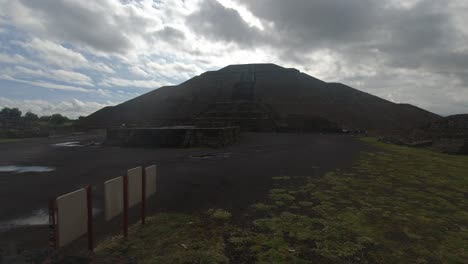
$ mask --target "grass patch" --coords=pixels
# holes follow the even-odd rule
[[[221,209],[209,209],[207,212],[208,215],[213,219],[223,221],[227,221],[231,219],[232,215],[231,213],[225,210]]]
[[[96,250],[98,256],[107,256],[111,257],[120,256],[133,256],[137,261],[137,263],[228,263],[228,259],[224,254],[224,244],[222,227],[202,220],[199,216],[180,214],[167,214],[161,213],[147,219],[147,224],[143,225],[138,224],[131,227],[129,231],[129,236],[126,241],[120,236],[113,237],[99,244]]]
[[[269,198],[275,201],[279,201],[287,203],[291,202],[295,200],[295,197],[289,194],[285,193],[270,193],[269,196]]]
[[[134,256],[143,263],[224,263],[319,263],[468,263],[468,157],[447,155],[424,149],[418,149],[386,144],[370,138],[362,138],[363,142],[377,147],[377,152],[361,154],[351,169],[344,171],[338,170],[319,177],[304,177],[291,183],[290,178],[274,177],[275,189],[271,189],[266,200],[249,207],[251,218],[246,218],[244,224],[226,222],[232,217],[229,212],[220,209],[212,210],[208,218],[186,215],[157,214],[145,227],[133,227],[128,242],[115,237],[99,246],[100,251]]]
[[[291,187],[284,187],[286,191],[270,190],[269,202],[265,202],[263,207],[281,202],[294,209],[294,213],[285,211],[271,213],[270,217],[255,220],[251,241],[255,241],[254,246],[243,249],[253,251],[257,261],[267,263],[308,263],[313,261],[339,263],[468,263],[468,157],[447,155],[423,149],[417,149],[384,144],[365,137],[363,141],[382,150],[376,153],[362,153],[352,169],[348,171],[336,171],[319,178],[309,177],[304,183]],[[294,197],[285,199],[284,194]]]
[[[272,211],[270,210],[275,209],[275,206],[271,205],[267,205],[263,203],[257,203],[253,205],[250,207],[256,211],[265,212]]]

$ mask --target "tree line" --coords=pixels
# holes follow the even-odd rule
[[[53,114],[49,116],[39,116],[33,112],[29,111],[24,114],[17,108],[12,108],[4,107],[0,112],[0,123],[5,127],[10,127],[25,124],[40,124],[40,123],[49,125],[54,126],[59,126],[72,121],[74,121],[65,116],[60,114]]]

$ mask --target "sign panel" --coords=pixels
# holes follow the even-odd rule
[[[156,165],[153,165],[145,168],[146,182],[146,187],[145,192],[146,198],[147,198],[155,194],[156,192],[156,181],[157,169]]]
[[[123,212],[123,177],[117,177],[104,183],[105,199],[105,220],[108,221],[115,217]]]
[[[138,167],[128,170],[127,174],[128,180],[128,203],[129,207],[131,207],[141,202],[142,198],[142,167]]]
[[[62,247],[87,233],[87,225],[88,219],[87,208],[87,196],[86,189],[81,189],[76,191],[75,191],[59,197],[56,199],[57,207],[57,216],[58,238],[58,246]]]

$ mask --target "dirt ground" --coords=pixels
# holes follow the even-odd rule
[[[90,183],[93,187],[93,197],[96,210],[96,221],[97,238],[103,237],[109,227],[103,221],[103,182],[125,174],[126,170],[138,166],[158,165],[157,195],[151,200],[153,211],[187,212],[206,210],[210,208],[223,208],[233,211],[240,210],[266,196],[273,176],[303,176],[318,175],[334,169],[350,166],[358,152],[364,148],[363,144],[348,135],[244,133],[239,143],[224,149],[156,149],[84,146],[80,147],[54,147],[53,144],[73,141],[73,138],[35,139],[0,144],[0,166],[15,165],[52,167],[56,169],[49,172],[30,172],[26,173],[0,172],[0,254],[11,254],[25,250],[33,250],[47,247],[47,227],[44,223],[46,215],[34,223],[39,225],[8,227],[6,223],[27,218],[39,210],[46,210],[49,199],[75,190]],[[114,225],[118,227],[120,223],[116,219]]]

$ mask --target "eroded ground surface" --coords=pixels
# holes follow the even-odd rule
[[[269,195],[269,191],[275,183],[274,176],[315,177],[336,169],[349,167],[358,156],[359,152],[367,148],[363,143],[350,136],[340,135],[298,134],[242,134],[241,143],[222,149],[147,149],[89,146],[70,144],[54,145],[58,143],[75,142],[75,138],[37,139],[0,143],[0,166],[9,167],[9,171],[0,170],[0,245],[3,255],[18,253],[25,249],[45,248],[47,244],[47,228],[44,224],[47,220],[45,212],[49,198],[69,192],[88,184],[93,184],[94,200],[98,238],[103,238],[107,226],[102,221],[102,212],[103,182],[107,180],[124,174],[127,169],[142,165],[158,164],[158,193],[153,200],[153,211],[172,213],[194,213],[203,212],[211,208],[222,208],[234,214],[241,213],[252,204],[259,203]],[[47,170],[39,172],[29,170],[11,171],[12,166],[41,167]],[[119,226],[118,220],[114,225]]]

